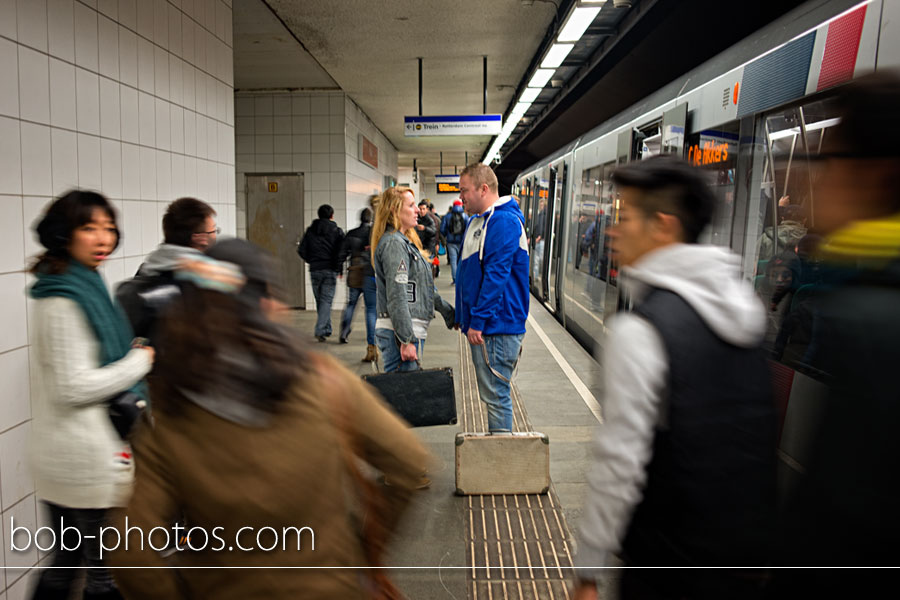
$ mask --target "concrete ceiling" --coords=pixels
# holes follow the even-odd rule
[[[285,28],[276,15],[260,0],[234,0],[233,5],[234,45],[234,85],[236,90],[294,89],[301,88],[338,90],[339,86],[331,77]]]
[[[419,114],[418,57],[423,58],[423,115],[482,114],[483,102],[483,55],[488,57],[487,113],[504,113],[557,12],[557,4],[546,0],[335,0],[328,2],[308,0],[234,0],[235,63],[235,87],[241,89],[312,88],[317,89],[340,88],[354,100],[399,151],[399,166],[410,167],[416,158],[418,168],[437,169],[442,151],[445,170],[464,165],[466,151],[470,162],[479,159],[492,139],[488,136],[403,137],[403,117]]]

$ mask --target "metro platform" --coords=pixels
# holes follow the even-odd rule
[[[393,568],[390,575],[410,600],[429,598],[467,599],[568,599],[573,578],[574,541],[587,488],[586,473],[590,463],[592,440],[602,416],[602,367],[533,296],[522,353],[513,381],[514,431],[538,431],[549,436],[551,484],[549,493],[542,495],[459,496],[455,494],[455,436],[460,431],[485,432],[486,413],[479,398],[467,341],[458,331],[446,329],[440,317],[431,322],[422,362],[423,368],[453,367],[459,424],[414,429],[433,456],[429,488],[417,492],[384,561]],[[324,343],[317,342],[312,334],[317,315],[314,310],[294,311],[294,323],[313,348],[332,354],[359,375],[375,372],[372,364],[360,362],[366,351],[363,298],[359,300],[348,344],[338,343],[339,322],[347,298],[335,298],[332,316],[333,335]],[[435,280],[439,293],[452,303],[454,295],[448,266],[442,265],[442,275]]]

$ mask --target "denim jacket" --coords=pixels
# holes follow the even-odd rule
[[[433,319],[435,309],[440,312],[449,328],[455,324],[454,308],[442,299],[435,289],[431,269],[415,245],[405,236],[389,226],[378,242],[374,257],[377,291],[376,309],[378,318],[389,318],[397,339],[402,343],[414,343],[417,339],[413,326],[413,319],[427,324]]]

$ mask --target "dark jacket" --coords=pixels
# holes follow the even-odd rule
[[[148,338],[153,346],[156,339],[156,326],[159,316],[170,302],[181,293],[181,282],[173,276],[181,260],[195,259],[203,256],[198,250],[188,247],[164,243],[148,256],[134,277],[119,284],[116,290],[116,299],[124,311],[132,326],[135,336]]]
[[[310,271],[330,270],[341,274],[341,263],[338,256],[344,236],[343,232],[331,219],[316,218],[305,233],[298,249],[299,256],[309,264]]]
[[[835,274],[815,295],[819,331],[816,366],[827,374],[825,381],[829,387],[819,431],[812,445],[807,474],[785,520],[788,538],[783,564],[827,566],[832,565],[865,566],[897,565],[900,560],[897,539],[900,534],[900,518],[897,511],[900,489],[896,474],[900,466],[900,385],[896,370],[900,360],[900,319],[896,310],[900,302],[900,260],[880,269],[864,269],[839,283]]]
[[[737,347],[722,340],[684,299],[669,290],[655,289],[633,312],[649,321],[659,333],[670,360],[667,392],[663,402],[666,409],[665,425],[657,429],[643,497],[632,518],[623,545],[627,563],[634,566],[763,566],[770,556],[775,516],[776,426],[769,371],[759,346]]]
[[[435,243],[435,239],[437,231],[433,220],[427,213],[426,215],[418,217],[418,224],[423,226],[424,230],[416,230],[424,249],[428,251],[433,250]]]
[[[370,277],[374,277],[375,273],[371,257],[370,239],[372,223],[365,223],[349,231],[342,242],[338,258],[340,265],[350,258],[350,264],[348,270],[348,287],[362,287],[361,283],[357,286],[355,280]]]

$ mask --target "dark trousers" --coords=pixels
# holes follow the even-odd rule
[[[86,566],[85,592],[89,594],[104,594],[116,589],[111,572],[104,567],[100,554],[100,528],[106,524],[106,509],[75,509],[44,502],[50,513],[50,525],[54,533],[56,542],[49,567],[64,567],[41,570],[35,598],[39,599],[43,592],[64,590],[71,592],[72,586],[80,578],[82,567]],[[63,538],[63,526],[65,530],[65,538]]]

